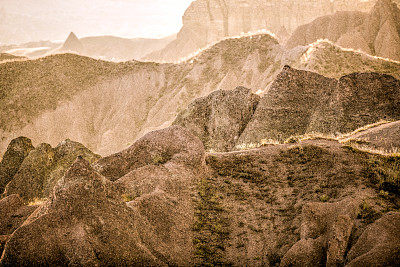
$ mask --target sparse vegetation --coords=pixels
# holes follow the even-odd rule
[[[369,204],[368,202],[364,200],[360,205],[359,210],[357,217],[367,224],[371,224],[382,216],[382,213],[380,212],[375,211]]]
[[[222,206],[217,192],[212,182],[212,178],[202,178],[199,183],[198,188],[198,195],[196,200],[195,217],[193,228],[195,235],[193,242],[195,249],[196,256],[198,260],[198,265],[203,266],[217,266],[224,265],[222,254],[226,247],[229,237],[229,224],[225,214],[226,212]]]
[[[320,196],[320,201],[323,202],[327,202],[329,200],[329,196],[328,196],[325,194],[324,194]]]
[[[155,165],[160,165],[166,163],[167,161],[161,154],[157,154],[152,156],[152,160]]]
[[[364,168],[363,172],[372,184],[376,185],[379,190],[380,190],[398,195],[400,195],[400,156],[389,156],[371,155],[368,161],[368,165]]]
[[[29,205],[27,206],[32,206],[41,205],[48,200],[45,198],[35,198],[27,204]]]

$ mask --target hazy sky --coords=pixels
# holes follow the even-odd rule
[[[17,32],[25,32],[31,36],[35,31],[39,39],[42,39],[46,31],[48,34],[48,40],[60,39],[65,39],[69,32],[73,31],[80,37],[98,35],[112,35],[124,37],[159,37],[169,35],[178,31],[182,24],[182,16],[185,10],[193,0],[0,0],[0,29],[6,25],[11,32],[10,27],[19,27]]]

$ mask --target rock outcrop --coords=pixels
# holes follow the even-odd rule
[[[5,244],[8,240],[12,233],[23,224],[28,217],[39,207],[34,205],[29,206],[25,206],[21,198],[17,195],[11,195],[0,200],[0,211],[1,209],[0,218],[0,254],[1,256]]]
[[[22,224],[28,217],[37,207],[33,205],[31,206],[25,206],[21,198],[17,195],[10,195],[0,200],[0,206],[1,210],[0,219],[0,235],[11,235],[16,229],[22,225]]]
[[[180,125],[187,128],[203,141],[206,149],[213,149],[217,151],[230,151],[235,145],[239,137],[246,127],[254,112],[258,104],[260,97],[250,91],[252,90],[242,87],[238,87],[230,91],[219,90],[212,93],[209,96],[195,100],[187,109],[179,114],[173,124]]]
[[[39,145],[33,150],[29,154],[23,161],[16,173],[6,186],[4,193],[4,195],[8,195],[17,194],[26,202],[32,201],[38,199],[46,198],[56,183],[64,174],[79,155],[92,163],[101,157],[93,153],[81,144],[67,139],[59,144],[56,148],[52,148],[49,144],[44,143]]]
[[[352,31],[356,28],[361,26],[365,21],[368,15],[368,13],[351,11],[341,11],[330,15],[319,17],[310,23],[302,25],[297,28],[286,42],[286,47],[292,48],[301,45],[307,45],[316,41],[319,39],[327,39],[333,42],[337,42],[343,35],[345,33]],[[361,42],[360,45],[361,50],[368,49],[367,52],[370,52],[369,47],[361,47],[366,42]],[[357,38],[353,34],[352,38]],[[350,47],[356,49],[356,47]]]
[[[191,3],[183,16],[183,25],[175,40],[161,50],[153,53],[145,58],[160,61],[177,61],[180,57],[185,57],[199,49],[216,42],[224,38],[237,35],[251,31],[255,31],[265,29],[275,33],[279,33],[287,31],[291,32],[299,26],[309,22],[318,17],[340,11],[369,11],[375,1],[363,1],[359,0],[347,1],[338,0],[332,1],[327,0],[321,1],[291,1],[287,2],[272,0],[253,0],[249,1],[231,0],[226,1],[216,0],[198,0]],[[286,30],[281,30],[283,26]]]
[[[97,173],[91,168],[89,163],[79,157],[55,187],[48,202],[33,214],[25,224],[13,233],[6,245],[0,262],[1,266],[56,265],[79,265],[83,266],[102,265],[157,265],[161,263],[144,247],[136,230],[137,219],[132,211],[127,207],[118,194],[113,191],[111,182]]]
[[[201,169],[204,159],[204,149],[202,143],[187,130],[180,126],[172,126],[165,129],[148,133],[137,141],[131,146],[122,151],[99,160],[93,165],[96,170],[110,180],[115,181],[132,171],[141,167],[149,165],[155,165],[171,163],[176,164],[182,164],[195,170]]]
[[[46,183],[46,178],[49,177],[54,160],[54,151],[52,147],[48,144],[43,143],[39,145],[25,158],[18,171],[13,178],[7,185],[4,192],[4,195],[18,194],[24,201],[28,202],[37,198],[41,198],[42,196],[44,184]]]
[[[52,190],[48,200],[30,216],[28,220],[9,237],[0,262],[0,266],[23,265],[103,265],[107,266],[134,265],[159,266],[175,265],[180,266],[192,266],[194,256],[192,226],[194,210],[191,190],[196,186],[200,175],[205,175],[205,154],[203,146],[199,139],[180,126],[174,126],[166,129],[149,133],[129,148],[119,153],[103,159],[93,166],[105,174],[107,178],[96,172],[90,164],[80,156]],[[59,155],[69,151],[68,145],[60,144]],[[122,168],[116,172],[118,166]]]
[[[391,76],[374,73],[356,73],[343,76],[338,80],[327,78],[318,74],[294,69],[287,66],[273,83],[270,89],[261,99],[251,120],[239,139],[239,143],[250,143],[259,142],[263,138],[284,141],[289,137],[313,132],[330,134],[350,132],[362,126],[386,119],[391,120],[396,120],[400,119],[399,106],[400,82]]]
[[[381,125],[367,129],[363,131],[358,132],[346,137],[344,141],[350,142],[357,146],[357,141],[363,147],[367,147],[385,152],[386,153],[392,153],[400,150],[400,121],[394,121],[396,122],[384,123]]]
[[[202,142],[187,129],[176,125],[165,129],[151,132],[126,149],[92,164],[79,156],[62,178],[58,180],[46,201],[38,206],[23,206],[23,200],[14,194],[0,200],[0,248],[3,252],[0,261],[0,266],[96,265],[107,266],[135,265],[158,266],[226,265],[241,266],[291,266],[295,265],[308,266],[324,265],[329,266],[364,266],[369,264],[396,265],[399,248],[399,213],[386,213],[391,209],[397,209],[399,201],[398,191],[384,192],[384,182],[398,187],[391,177],[399,172],[396,157],[385,156],[363,153],[331,140],[307,140],[296,144],[272,145],[245,151],[222,153],[205,153]],[[67,140],[54,149],[54,159],[65,157],[79,148],[74,142]],[[45,152],[48,145],[40,145],[27,156]],[[380,175],[380,180],[376,182],[375,175]]]
[[[12,180],[14,176],[17,172],[21,165],[23,161],[34,148],[32,144],[31,140],[25,137],[19,137],[12,140],[9,144],[0,164],[0,195],[4,190],[5,186]]]
[[[343,266],[345,262],[345,258],[349,244],[350,238],[357,214],[360,201],[354,199],[350,200],[344,200],[338,203],[309,203],[303,206],[302,215],[302,220],[300,228],[300,240],[286,253],[281,262],[281,266],[319,266],[323,265],[330,266]]]
[[[294,47],[298,45],[306,45],[321,39],[327,39],[343,47],[350,48],[363,51],[369,54],[396,60],[400,60],[400,11],[396,4],[390,0],[379,0],[369,13],[342,12],[319,18],[308,24],[298,27],[287,42],[287,47]]]
[[[400,261],[400,213],[396,212],[390,212],[385,215],[367,228],[360,237],[355,245],[349,250],[347,257],[347,266],[351,267],[356,266],[396,266]]]

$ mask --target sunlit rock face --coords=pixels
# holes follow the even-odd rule
[[[375,0],[370,1],[354,0],[349,1],[339,0],[338,1],[332,0],[311,0],[306,1],[300,0],[285,1],[273,0],[195,0],[185,12],[183,16],[183,26],[178,34],[177,39],[165,48],[148,56],[149,59],[175,61],[182,57],[184,57],[200,48],[213,43],[225,37],[237,35],[243,33],[265,29],[275,33],[285,32],[283,29],[289,32],[293,31],[299,26],[303,24],[308,23],[320,16],[331,14],[337,11],[362,11],[367,12],[374,6]]]
[[[344,47],[362,51],[369,54],[396,60],[400,60],[400,11],[395,1],[387,0],[378,0],[375,5],[368,13],[362,12],[338,12],[332,15],[323,16],[316,19],[312,22],[298,27],[287,41],[286,46],[292,48],[301,45],[307,45],[321,39],[328,39],[342,47]]]

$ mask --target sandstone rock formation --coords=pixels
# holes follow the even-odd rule
[[[64,174],[79,155],[91,162],[97,161],[100,157],[89,150],[79,143],[66,140],[61,143],[54,149],[48,144],[43,143],[39,145],[33,150],[29,154],[23,161],[16,173],[6,186],[4,193],[6,195],[18,194],[26,202],[27,202],[37,199],[46,198],[56,183]]]
[[[128,265],[165,266],[169,265],[192,266],[194,252],[192,246],[193,242],[192,227],[194,208],[192,198],[192,190],[196,185],[201,174],[205,174],[204,148],[201,142],[187,130],[177,125],[163,130],[149,133],[129,148],[121,152],[103,159],[93,166],[112,180],[117,179],[114,183],[97,172],[80,156],[63,177],[59,180],[49,196],[49,200],[31,215],[29,219],[9,237],[0,264],[0,266],[41,264],[80,265]],[[26,243],[25,238],[31,240]],[[121,170],[116,171],[119,165]]]
[[[201,139],[206,148],[218,151],[228,151],[237,145],[255,143],[259,143],[263,140],[275,140],[283,142],[289,137],[315,133],[331,134],[342,133],[349,133],[360,127],[383,120],[396,120],[400,118],[399,108],[400,82],[391,76],[374,73],[355,73],[344,76],[338,80],[307,71],[297,70],[286,65],[264,96],[260,100],[244,88],[238,88],[232,91],[218,91],[197,100],[178,116],[174,123],[188,128]]]
[[[397,266],[400,260],[400,231],[399,227],[400,223],[400,213],[396,212],[392,212],[386,214],[381,218],[367,228],[360,237],[355,245],[349,251],[347,259],[348,263],[346,266]]]
[[[16,229],[22,225],[22,224],[28,217],[37,207],[33,205],[31,206],[24,206],[22,199],[17,195],[10,195],[0,200],[0,206],[2,211],[0,217],[0,235],[11,235]]]
[[[398,191],[384,192],[383,183],[389,183],[398,187],[390,176],[399,172],[395,157],[364,153],[345,146],[336,141],[322,140],[309,140],[296,144],[272,145],[246,151],[205,154],[202,142],[188,130],[180,126],[174,126],[149,133],[125,150],[100,160],[92,165],[80,156],[52,189],[47,201],[39,206],[25,206],[17,195],[8,196],[0,201],[0,250],[5,246],[0,261],[0,266],[31,265],[122,265],[191,266],[195,265],[272,266],[313,265],[342,266],[347,263],[353,266],[379,263],[395,266],[397,261],[399,224],[398,213],[384,213],[399,206]],[[67,154],[76,147],[74,142],[68,140],[56,148],[55,159]],[[30,155],[41,152],[36,148]],[[375,175],[381,175],[377,183]]]
[[[274,82],[269,90],[260,101],[250,122],[239,139],[239,143],[246,143],[259,142],[263,138],[283,141],[292,136],[315,132],[333,134],[350,132],[364,125],[370,124],[385,119],[398,120],[400,116],[398,108],[400,104],[398,100],[400,82],[391,76],[374,73],[356,73],[345,76],[338,80],[330,79],[314,73],[296,70],[287,66]]]
[[[342,12],[319,18],[310,23],[297,28],[286,44],[289,47],[294,47],[298,45],[306,45],[321,39],[327,39],[343,47],[350,48],[363,51],[369,54],[396,60],[400,60],[400,11],[396,4],[390,0],[379,0],[369,13]]]
[[[368,16],[367,13],[351,11],[341,11],[325,16],[319,17],[310,23],[299,26],[290,37],[286,43],[286,47],[292,48],[301,45],[307,45],[316,41],[319,39],[327,39],[333,42],[337,42],[340,38],[344,38],[343,34],[353,30],[363,24]],[[361,50],[368,49],[366,52],[370,52],[368,45],[361,47],[365,43],[364,41],[359,44],[361,49]],[[355,38],[360,35],[360,32],[357,36],[348,36],[351,38]],[[356,49],[356,47],[351,47]]]
[[[269,0],[252,0],[248,1],[232,0],[198,0],[193,2],[185,12],[183,19],[183,25],[178,35],[176,40],[172,42],[163,49],[153,53],[145,58],[158,61],[177,61],[180,57],[185,57],[194,52],[198,49],[214,43],[224,38],[237,35],[243,33],[265,29],[275,33],[282,33],[282,27],[291,32],[299,26],[309,22],[318,17],[340,11],[369,11],[375,1],[363,1],[359,0],[347,1],[338,0],[330,1],[326,0],[322,1],[288,1],[288,2]]]
[[[184,111],[179,114],[173,124],[180,125],[187,128],[201,139],[206,148],[211,148],[220,151],[230,151],[235,145],[239,137],[246,127],[254,112],[258,104],[260,97],[252,93],[251,90],[243,87],[239,87],[230,91],[219,90],[212,93],[206,97],[198,99],[194,102]]]
[[[167,163],[182,164],[197,169],[201,168],[201,165],[204,155],[201,142],[197,139],[187,130],[179,126],[172,126],[163,130],[154,131],[147,134],[125,150],[101,159],[94,164],[94,168],[100,173],[112,181],[117,180],[131,171],[150,164],[154,165]]]
[[[125,150],[100,160],[93,167],[110,180],[115,181],[115,185],[121,194],[130,200],[129,205],[139,213],[143,219],[142,223],[137,226],[143,241],[151,250],[153,254],[162,259],[170,265],[184,266],[193,264],[193,249],[192,245],[193,235],[191,231],[194,211],[191,188],[197,184],[200,176],[205,175],[204,147],[200,140],[187,130],[179,126],[172,126],[165,129],[148,133],[134,144]]]
[[[11,195],[0,200],[0,211],[1,209],[0,218],[0,254],[1,256],[5,244],[8,240],[11,234],[18,228],[19,228],[28,217],[30,215],[35,211],[38,206],[33,205],[29,206],[25,206],[21,198],[17,195]]]
[[[338,203],[309,203],[303,206],[302,215],[302,220],[300,228],[300,240],[286,253],[281,262],[281,266],[319,266],[323,265],[330,266],[343,266],[345,262],[345,258],[358,209],[359,201],[354,199],[350,200],[344,200]]]
[[[120,197],[112,189],[111,182],[95,172],[85,160],[79,157],[60,182],[55,187],[49,201],[32,215],[26,223],[13,233],[6,245],[0,264],[4,266],[26,265],[100,265],[157,265],[161,263],[144,247],[136,230],[137,219]]]
[[[12,140],[8,146],[0,164],[0,195],[4,190],[5,186],[11,181],[18,170],[23,161],[34,148],[32,144],[31,140],[25,137],[19,137]]]

